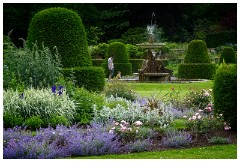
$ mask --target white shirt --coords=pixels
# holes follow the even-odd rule
[[[109,59],[108,57],[108,68],[111,70],[115,69],[114,68],[113,60],[111,56]]]

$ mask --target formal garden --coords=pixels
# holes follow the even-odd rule
[[[157,55],[165,67],[171,70],[171,79],[167,81],[139,81],[136,75],[139,71],[145,58],[146,50],[138,47],[134,44],[125,43],[119,39],[106,43],[100,43],[94,46],[89,46],[84,25],[80,16],[72,10],[60,7],[54,7],[39,11],[33,17],[29,26],[26,40],[22,39],[22,47],[17,47],[8,35],[3,35],[3,159],[10,159],[93,159],[192,159],[237,159],[237,59],[236,44],[222,44],[213,49],[208,47],[209,43],[201,39],[193,39],[186,43],[178,43],[166,42]],[[109,71],[107,65],[107,59],[112,55],[114,56],[115,76],[119,70],[122,74],[121,79],[114,78],[108,82]],[[212,36],[213,45],[216,37]]]

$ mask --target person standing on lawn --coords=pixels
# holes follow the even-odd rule
[[[114,74],[114,67],[113,60],[113,56],[110,56],[108,59],[108,66],[109,72],[109,76],[108,80],[111,80]]]

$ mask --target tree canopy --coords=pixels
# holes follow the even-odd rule
[[[185,42],[197,37],[197,38],[202,37],[202,33],[210,33],[214,31],[232,30],[237,31],[237,3],[38,3],[3,3],[3,34],[6,35],[11,31],[13,31],[11,37],[17,46],[23,43],[17,39],[21,38],[26,39],[27,35],[27,30],[31,19],[35,14],[41,10],[52,7],[63,7],[71,9],[78,13],[81,17],[89,39],[95,39],[94,43],[99,42],[97,43],[105,42],[112,39],[119,39],[126,32],[130,29],[139,27],[144,28],[151,23],[151,16],[154,11],[157,26],[164,31],[164,35],[168,41]]]

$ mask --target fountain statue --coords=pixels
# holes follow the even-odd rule
[[[148,42],[149,43],[135,44],[139,47],[142,48],[147,49],[146,58],[143,62],[142,65],[141,69],[139,69],[139,81],[170,81],[170,77],[172,73],[172,71],[164,67],[162,61],[158,59],[156,59],[156,53],[154,50],[154,49],[158,49],[165,45],[164,43],[156,43],[155,40],[155,36],[154,32],[157,28],[155,15],[153,11],[151,22],[151,24],[147,26]],[[154,18],[155,20],[154,25],[152,22]]]

